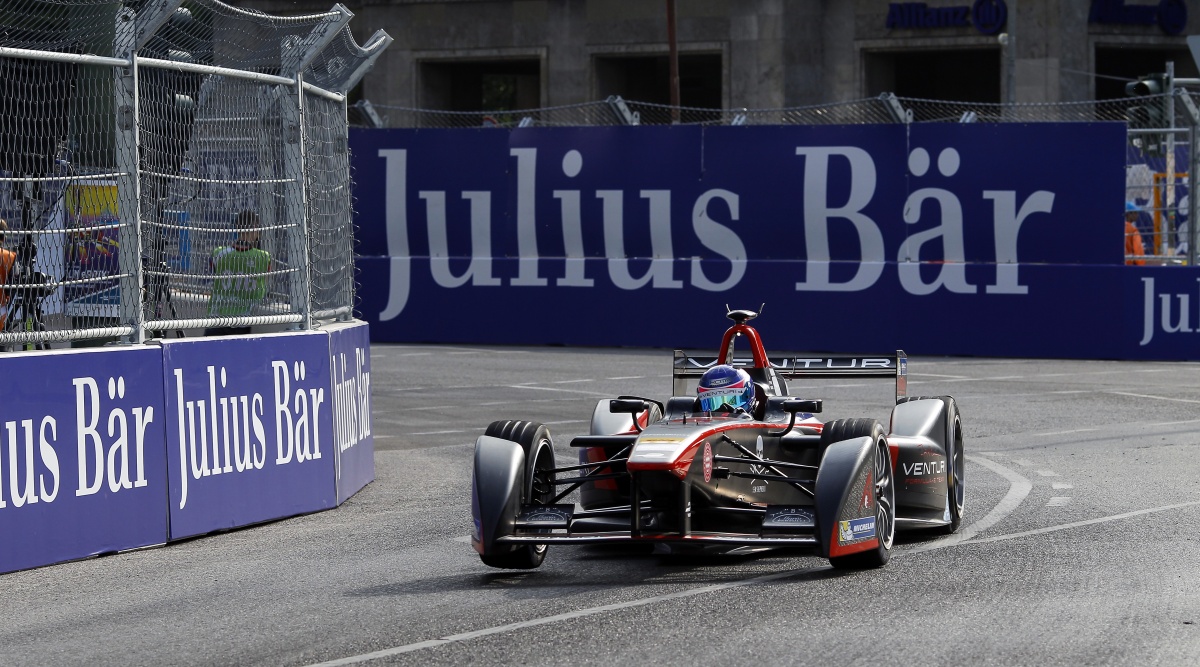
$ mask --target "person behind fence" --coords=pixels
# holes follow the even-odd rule
[[[8,291],[2,287],[9,282],[9,277],[16,263],[16,252],[3,247],[8,226],[7,221],[0,217],[0,331],[4,327],[8,313],[10,298]]]
[[[1125,208],[1125,252],[1127,265],[1145,265],[1145,252],[1143,239],[1140,231],[1136,224],[1141,210],[1132,202],[1127,201]]]
[[[214,279],[208,313],[212,317],[235,317],[252,315],[255,307],[263,301],[267,291],[267,275],[271,268],[271,255],[259,247],[260,229],[260,218],[254,211],[241,211],[235,219],[237,238],[231,246],[222,246],[214,249],[211,260],[211,267]],[[250,326],[208,328],[206,335],[246,334],[250,332]]]

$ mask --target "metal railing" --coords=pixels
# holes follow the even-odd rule
[[[94,0],[13,0],[0,9],[0,215],[7,227],[0,257],[0,346],[43,347],[53,342],[119,337],[134,343],[170,330],[282,324],[309,329],[317,319],[348,319],[354,307],[353,221],[348,151],[346,95],[392,40],[381,31],[359,47],[347,26],[353,14],[340,4],[323,13],[285,17],[240,9],[216,0],[170,0],[133,4]]]

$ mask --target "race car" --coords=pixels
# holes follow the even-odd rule
[[[809,548],[838,568],[858,569],[883,566],[889,559],[897,528],[925,528],[951,534],[961,526],[964,502],[964,446],[960,414],[953,396],[907,397],[907,359],[903,351],[885,355],[795,355],[769,360],[757,331],[747,323],[759,314],[750,310],[728,310],[733,324],[725,333],[716,357],[674,351],[672,397],[665,402],[625,395],[597,402],[588,433],[569,442],[579,453],[578,465],[558,466],[549,429],[530,421],[494,421],[476,441],[472,477],[472,544],[486,566],[527,570],[540,566],[550,544],[647,543],[670,550],[709,548],[731,550],[782,547]],[[882,377],[895,379],[895,402],[887,430],[874,418],[819,420],[823,400],[789,395],[787,381],[802,378],[863,378]],[[740,396],[742,377],[748,378],[746,408],[727,409],[720,396]],[[688,385],[719,368],[728,376],[690,394]],[[750,357],[736,355],[734,345],[744,338]],[[563,502],[578,489],[578,502]]]

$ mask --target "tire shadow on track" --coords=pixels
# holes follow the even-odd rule
[[[543,567],[536,570],[492,570],[395,582],[349,590],[343,595],[354,598],[399,597],[489,591],[542,591],[546,589],[606,589],[659,585],[718,585],[734,583],[762,573],[763,569],[786,571],[815,564],[828,564],[822,559],[797,564],[799,558],[807,561],[813,558],[810,552],[778,549],[751,554],[655,554],[649,549],[634,550],[627,547],[603,548],[592,546],[581,550],[576,556],[558,563],[556,567]],[[625,566],[615,569],[600,569],[596,566],[618,562]]]

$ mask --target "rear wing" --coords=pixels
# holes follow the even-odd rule
[[[768,361],[775,374],[786,379],[805,378],[895,378],[896,401],[900,401],[907,396],[907,356],[902,350],[897,350],[894,355],[846,355],[842,354],[790,355]],[[701,355],[675,349],[672,375],[673,379],[672,393],[676,396],[685,395],[693,391],[688,379],[698,380],[705,371],[718,363],[719,356],[708,353]],[[742,368],[754,368],[752,357],[734,357],[731,365]]]

